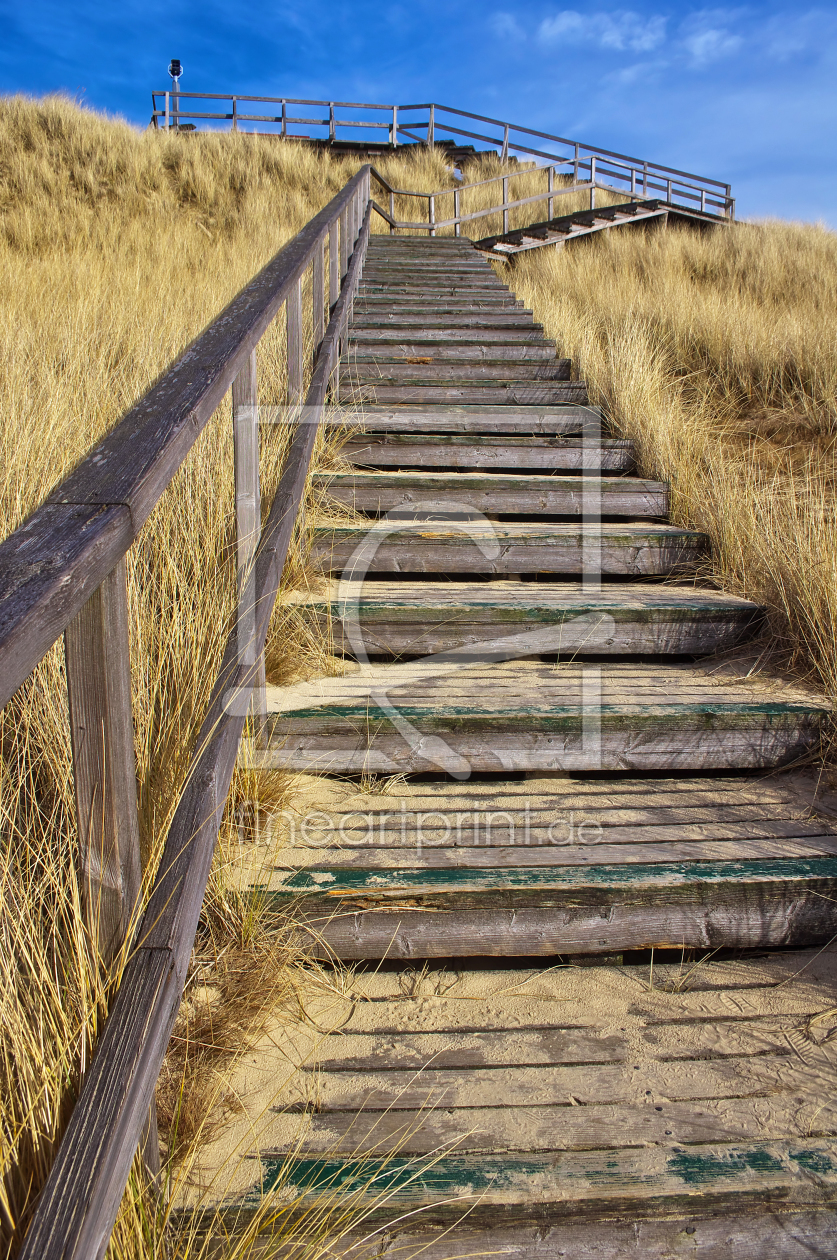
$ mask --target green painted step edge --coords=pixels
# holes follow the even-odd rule
[[[660,886],[665,887],[715,884],[796,883],[814,880],[837,881],[837,857],[741,861],[703,861],[638,865],[616,864],[587,867],[563,867],[553,868],[531,867],[475,869],[471,868],[383,871],[379,869],[308,868],[290,874],[283,888],[267,890],[263,885],[253,885],[251,891],[281,898],[308,893],[329,897],[356,894],[362,892],[396,897],[416,893],[495,891],[504,894],[513,889],[548,890],[609,886],[620,887]]]
[[[550,1152],[543,1155],[421,1156],[301,1157],[291,1153],[261,1155],[262,1183],[244,1195],[241,1206],[258,1204],[262,1194],[284,1185],[293,1186],[306,1195],[319,1195],[328,1190],[379,1197],[406,1190],[426,1200],[456,1197],[466,1190],[480,1197],[503,1191],[525,1191],[527,1182],[537,1181],[539,1202],[546,1193],[563,1200],[562,1189],[567,1180],[586,1180],[604,1189],[625,1187],[653,1193],[664,1176],[672,1177],[681,1190],[691,1192],[732,1182],[732,1188],[750,1189],[743,1181],[748,1173],[784,1185],[795,1182],[819,1185],[831,1199],[837,1188],[837,1148],[830,1142],[800,1141],[792,1143],[768,1142],[743,1145],[676,1148],[662,1152],[662,1168],[643,1174],[635,1171],[636,1152],[607,1151],[596,1157],[575,1152]],[[580,1164],[578,1171],[567,1165]]]

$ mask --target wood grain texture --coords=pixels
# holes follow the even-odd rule
[[[543,472],[594,470],[605,472],[630,471],[634,464],[634,447],[632,441],[604,438],[596,445],[578,438],[565,437],[548,439],[522,436],[514,440],[482,435],[478,443],[464,435],[371,435],[367,438],[352,438],[341,446],[341,455],[359,467],[396,468],[456,468],[464,471],[521,469]]]
[[[432,404],[428,405],[403,403],[395,408],[368,403],[356,409],[346,407],[325,419],[327,424],[349,427],[356,425],[367,433],[392,433],[417,434],[448,433],[547,435],[579,434],[586,425],[604,426],[601,408],[589,405],[565,404],[549,407],[527,404],[513,406]]]
[[[314,484],[331,498],[365,512],[386,513],[403,506],[419,508],[425,502],[464,504],[480,513],[550,516],[577,516],[590,511],[591,488],[581,478],[543,477],[494,473],[489,475],[476,472],[435,473],[423,472],[391,472],[325,473],[315,475]],[[666,516],[668,509],[668,491],[665,484],[636,478],[597,479],[593,487],[599,511],[605,517],[653,518]]]
[[[618,576],[667,575],[697,563],[706,546],[705,535],[667,525],[602,525],[596,530],[574,524],[470,523],[467,533],[444,522],[418,522],[413,526],[392,521],[366,527],[319,527],[314,534],[311,560],[326,572],[343,572],[345,577],[357,576],[354,568],[346,572],[359,546],[368,538],[380,542],[373,556],[364,556],[364,571],[375,573],[505,574],[542,572],[576,574],[583,572],[586,558],[594,556],[603,574]]]
[[[424,362],[417,363],[391,358],[373,362],[359,361],[351,358],[347,365],[347,380],[356,383],[387,381],[433,380],[438,382],[455,381],[557,380],[568,381],[571,377],[571,364],[569,360],[554,359],[550,362],[544,362],[506,358],[494,361],[481,359],[471,361],[447,360],[442,363]]]
[[[372,383],[341,383],[338,397],[340,402],[419,403],[449,403],[453,404],[486,403],[505,405],[533,404],[588,403],[587,385],[581,382],[476,382],[437,383],[429,380],[402,384],[385,380]]]
[[[74,781],[79,837],[80,880],[85,919],[92,946],[109,964],[114,961],[133,928],[142,878],[131,696],[131,676],[126,564],[123,558],[65,630],[65,650]]]
[[[716,592],[685,588],[614,584],[591,596],[576,583],[527,583],[496,581],[489,583],[380,581],[364,584],[347,583],[342,590],[343,605],[339,602],[336,582],[328,595],[314,597],[303,593],[288,600],[333,641],[336,650],[351,654],[353,649],[343,623],[343,613],[357,621],[368,655],[418,655],[480,645],[516,631],[554,628],[552,635],[540,635],[530,654],[552,650],[565,656],[588,650],[592,618],[606,616],[612,620],[606,637],[596,636],[596,655],[659,653],[677,654],[713,652],[731,647],[759,629],[764,615],[760,607]]]

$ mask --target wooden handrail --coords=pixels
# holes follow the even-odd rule
[[[240,588],[239,606],[149,897],[117,993],[20,1253],[21,1260],[96,1260],[104,1254],[154,1093],[155,1085],[182,994],[221,819],[247,714],[247,705],[236,702],[256,685],[268,626],[304,488],[319,421],[362,269],[371,221],[369,166],[365,166],[228,306],[103,442],[99,443],[35,514],[3,546],[12,565],[3,575],[4,694],[12,694],[12,681],[32,666],[76,615],[88,591],[122,563],[127,549],[224,393],[240,372],[247,378],[239,389],[238,407],[253,407],[252,351],[285,300],[293,301],[307,266],[312,266],[325,298],[325,272],[321,252],[328,235],[330,254],[336,249],[339,226],[343,281],[317,352],[304,406],[252,564],[255,581]],[[52,561],[47,578],[39,582],[25,551],[31,539],[39,556]],[[92,545],[84,532],[116,509],[119,529],[95,530]],[[240,630],[248,624],[254,651],[243,658]],[[27,627],[36,640],[27,649],[21,638]],[[67,589],[78,573],[82,594]],[[51,558],[49,546],[64,548]]]
[[[236,94],[188,93],[178,91],[177,100],[226,100],[236,102],[248,100],[282,105],[282,115],[247,115],[235,110],[235,125],[242,121],[282,123],[282,136],[288,135],[287,125],[301,124],[328,127],[330,140],[335,138],[335,128],[389,128],[391,145],[397,145],[399,136],[421,143],[432,144],[438,131],[495,145],[505,157],[513,152],[577,168],[580,157],[586,163],[591,157],[607,159],[624,167],[626,174],[620,177],[632,185],[637,174],[673,180],[673,197],[680,198],[683,185],[723,197],[724,214],[731,218],[735,216],[730,184],[710,178],[534,129],[432,102],[405,105],[372,103],[319,101],[287,98],[249,97]],[[168,99],[166,93],[154,91],[152,95],[151,124],[156,127],[161,119],[167,124],[189,118],[228,121],[234,117],[231,113],[187,112],[178,107],[175,113],[157,107],[157,97]],[[379,123],[366,119],[334,118],[334,108],[389,112],[391,122]],[[321,119],[287,115],[288,104],[321,106],[329,109],[329,117]],[[500,135],[491,136],[455,125],[451,118],[473,120],[499,129]],[[566,146],[572,153],[564,155],[534,147],[529,138],[548,141],[552,145]],[[429,116],[404,123],[398,120],[399,113],[426,111]],[[424,136],[415,135],[416,129],[424,131]],[[402,195],[415,195],[402,189]]]
[[[549,218],[553,217],[552,204],[556,198],[574,193],[585,192],[590,194],[592,209],[596,190],[620,194],[620,190],[596,178],[556,188],[550,176],[555,167],[518,172],[520,177],[546,171],[548,178],[548,187],[544,192],[513,200],[506,198],[508,181],[515,178],[515,174],[507,174],[469,185],[460,185],[431,193],[409,193],[429,201],[443,195],[453,195],[455,212],[460,204],[460,195],[464,190],[499,181],[503,183],[504,198],[502,202],[467,214],[455,213],[453,217],[442,219],[429,216],[427,220],[413,221],[399,220],[373,200],[371,204],[376,213],[387,222],[392,230],[421,231],[433,236],[439,228],[454,227],[458,236],[461,225],[500,213],[507,217],[509,210],[544,201],[550,202]],[[727,203],[723,200],[704,196],[694,199],[700,201],[703,213],[709,205],[724,210]],[[394,195],[403,195],[402,190],[392,189],[372,166],[370,173]],[[649,191],[667,192],[666,187],[648,180]],[[633,201],[649,200],[647,192],[640,197],[635,193],[630,196]],[[508,230],[508,219],[504,218],[504,232]]]

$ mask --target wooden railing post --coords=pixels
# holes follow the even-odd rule
[[[335,129],[334,106],[334,102],[329,102],[329,140],[333,142],[335,138]]]
[[[282,121],[281,126],[281,136],[286,138],[287,130],[286,105],[286,100],[281,100],[281,117]]]
[[[339,254],[340,268],[340,280],[341,284],[348,267],[349,250],[348,245],[349,217],[349,210],[347,206],[340,214],[340,235]]]
[[[460,191],[456,188],[454,191],[454,216],[456,220],[455,227],[455,236],[459,237],[461,234],[460,211]]]
[[[170,127],[170,95],[168,91],[165,94],[165,128],[167,131]]]
[[[632,167],[631,170],[631,185],[630,190],[632,199],[636,196],[636,168]]]
[[[504,128],[504,134],[501,152],[501,161],[506,162],[508,158],[509,140],[509,126],[507,123]]]
[[[551,194],[554,190],[554,166],[548,166],[548,192]],[[554,199],[551,195],[548,200],[548,219],[552,220],[554,213]]]
[[[329,314],[333,309],[338,299],[340,288],[340,272],[339,233],[338,224],[336,220],[329,226]]]
[[[398,147],[397,128],[397,113],[398,109],[397,105],[393,105],[392,116],[391,143],[394,147]]]
[[[435,106],[430,103],[429,110],[429,119],[427,131],[427,140],[426,142],[428,146],[433,146],[435,142],[434,136],[435,130]]]
[[[596,189],[595,185],[596,177],[596,159],[594,155],[590,159],[590,210],[594,209],[596,202]]]
[[[395,219],[394,192],[390,190],[389,197],[389,210],[391,219]],[[391,222],[389,229],[390,236],[395,233],[395,228]]]
[[[232,385],[232,398],[235,474],[236,540],[236,564],[238,603],[237,627],[239,663],[248,669],[251,692],[250,707],[254,720],[256,740],[261,736],[266,713],[265,668],[263,651],[256,660],[255,645],[256,625],[254,557],[261,533],[261,509],[259,465],[258,405],[256,351],[252,351]]]
[[[666,198],[667,202],[672,203],[672,180],[667,178],[666,185]]]
[[[238,131],[237,116],[237,100],[234,95],[232,98],[232,131]]]
[[[429,223],[430,225],[428,233],[430,237],[435,237],[435,196],[431,194],[428,198]]]
[[[574,176],[573,181],[576,185],[579,181],[579,144],[575,142],[574,149]]]
[[[302,302],[301,297],[302,280],[300,277],[292,287],[287,300],[287,353],[288,375],[288,403],[292,404],[298,402],[302,394],[303,368]]]
[[[127,598],[127,567],[124,556],[65,629],[65,653],[79,842],[79,860],[85,920],[93,946],[109,966],[117,957],[131,929],[140,891],[142,866],[138,820]]]
[[[325,237],[315,247],[313,259],[312,288],[314,354],[315,356],[324,335],[325,321],[324,317],[326,297],[325,290]]]
[[[508,210],[509,192],[509,177],[504,176],[502,180],[503,214],[503,233],[509,232],[509,214]]]

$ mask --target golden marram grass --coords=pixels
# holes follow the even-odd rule
[[[713,233],[617,231],[560,251],[538,251],[515,262],[506,276],[624,433],[637,440],[643,472],[671,481],[675,519],[700,525],[713,536],[715,580],[769,605],[774,635],[792,663],[815,676],[830,697],[837,695],[837,543],[834,504],[834,439],[837,420],[837,237],[823,229],[769,223]],[[333,160],[299,145],[240,135],[184,136],[143,133],[60,100],[15,99],[0,102],[0,299],[5,336],[0,352],[1,535],[11,532],[237,290],[343,185],[359,163]],[[56,646],[0,718],[0,968],[0,1239],[13,1251],[47,1171],[119,974],[104,974],[85,931],[75,870],[76,835],[62,653]],[[129,556],[134,706],[144,849],[153,855],[176,803],[193,738],[214,678],[234,597],[231,427],[227,403],[208,426]],[[314,982],[288,943],[225,878],[224,856],[236,842],[241,802],[281,800],[285,782],[238,776],[201,925],[198,960],[257,958],[252,974],[280,976],[265,999],[293,1005],[300,986]],[[163,1078],[166,1139],[183,1156],[186,1118],[201,1112],[184,1092],[208,1089],[182,1048],[195,1022],[187,1010]],[[121,1257],[157,1254],[163,1227],[134,1180],[127,1192],[111,1252]],[[243,1001],[238,971],[220,973],[219,988],[233,994],[225,1041],[223,1003],[210,1021],[212,1078],[263,1008]],[[270,632],[269,663],[276,679],[324,662],[327,651],[279,613]],[[438,151],[378,164],[394,185],[431,191],[456,183]],[[285,400],[284,334],[277,326],[259,354],[260,396],[268,404]],[[275,481],[282,445],[275,437],[263,446],[266,500]],[[307,580],[302,546],[291,556],[287,582]],[[543,179],[534,173],[515,182],[517,195],[537,190]],[[471,165],[465,179],[496,173],[491,162]],[[321,445],[320,466],[333,455]]]

